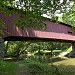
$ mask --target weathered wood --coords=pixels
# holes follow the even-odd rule
[[[6,25],[3,29],[0,24],[0,28],[3,32],[2,38],[5,40],[12,41],[12,40],[15,41],[22,41],[20,40],[25,41],[61,41],[68,42],[72,43],[72,48],[74,53],[75,51],[75,43],[74,45],[75,39],[75,33],[73,30],[72,32],[72,27],[66,24],[62,23],[60,23],[58,24],[48,20],[43,23],[47,26],[47,29],[45,30],[38,30],[31,28],[30,28],[27,30],[23,30],[19,28],[14,25],[14,21],[13,20],[18,18],[18,16],[17,15],[7,16],[0,12],[0,19],[1,19],[6,23],[4,24]],[[1,47],[0,48],[3,49],[3,45],[1,42]]]
[[[70,32],[72,31],[72,27],[63,23],[59,23],[59,24],[52,22],[48,20],[43,23],[47,26],[47,29],[45,30],[38,30],[31,28],[27,30],[23,30],[19,28],[14,25],[14,21],[13,20],[18,18],[18,16],[17,15],[7,16],[0,12],[0,19],[2,19],[5,23],[6,27],[5,25],[5,28],[2,28],[0,24],[0,29],[3,30],[4,35],[2,36],[4,39],[5,40],[15,40],[15,38],[18,42],[18,38],[22,40],[23,38],[26,42],[28,40],[32,40],[36,41],[36,40],[40,39],[40,41],[49,40],[47,41],[52,40],[65,41],[65,42],[67,41],[71,42],[75,42],[75,32]]]

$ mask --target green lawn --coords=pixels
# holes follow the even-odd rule
[[[75,75],[75,58],[64,59],[64,58],[55,57],[54,59],[53,57],[53,62],[54,66],[50,66],[52,65],[49,63],[43,63],[37,62],[33,60],[28,59],[15,62],[10,62],[0,61],[0,75]]]
[[[33,58],[35,57],[28,58],[24,60],[17,61],[15,62],[16,61],[11,62],[5,61],[0,61],[0,75],[75,75],[75,58],[67,58],[67,59],[59,57],[56,56],[52,58],[52,61],[54,66],[51,66],[51,61],[49,57],[46,58],[46,57],[39,56],[37,57]],[[58,55],[60,52],[61,54],[61,50],[55,50],[52,52]],[[39,62],[39,58],[40,60],[42,62]],[[70,49],[66,50],[69,51],[70,51]]]
[[[17,66],[17,63],[13,62],[10,62],[0,61],[0,75],[16,75],[18,69],[17,68],[18,64]]]
[[[57,65],[58,68],[60,73],[62,74],[60,75],[75,75],[75,58],[70,58],[60,61],[54,62],[54,65]]]

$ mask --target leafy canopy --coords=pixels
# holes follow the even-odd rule
[[[41,15],[45,14],[51,17],[53,19],[51,20],[56,20],[59,18],[55,16],[57,13],[60,14],[64,12],[69,11],[67,10],[71,8],[71,6],[69,5],[71,1],[67,0],[62,0],[64,1],[58,0],[17,0],[19,1],[11,0],[0,0],[0,11],[4,12],[6,15],[10,16],[17,13],[20,14],[20,17],[14,21],[15,25],[16,25],[21,28],[24,29],[31,27],[39,29],[45,29],[45,27],[42,22],[46,19]]]
[[[63,22],[72,26],[74,29],[75,31],[75,2],[71,2],[74,4],[72,4],[72,8],[70,9],[71,10],[63,14],[62,19]]]

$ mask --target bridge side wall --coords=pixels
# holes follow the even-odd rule
[[[14,19],[18,18],[18,16],[16,15],[11,16],[7,16],[0,12],[0,19],[2,19],[5,23],[6,27],[5,25],[5,28],[2,29],[4,34],[2,37],[5,38],[5,37],[14,36],[28,37],[32,37],[36,38],[34,37],[39,38],[44,38],[48,39],[46,38],[50,39],[54,39],[59,40],[57,39],[62,40],[66,40],[73,41],[74,43],[75,39],[75,32],[72,32],[72,28],[70,26],[62,24],[58,24],[53,22],[47,21],[43,22],[47,25],[47,29],[45,30],[36,30],[31,28],[27,30],[23,30],[19,28],[14,25],[13,20]]]

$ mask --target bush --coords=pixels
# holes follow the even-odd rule
[[[49,66],[48,64],[37,62],[33,60],[28,60],[28,59],[23,61],[19,64],[21,65],[22,63],[23,66],[20,67],[23,73],[24,70],[25,74],[30,75],[59,75],[57,74],[56,73],[56,67],[52,66]],[[26,73],[25,71],[26,69]],[[25,64],[26,65],[24,65],[24,64]]]

